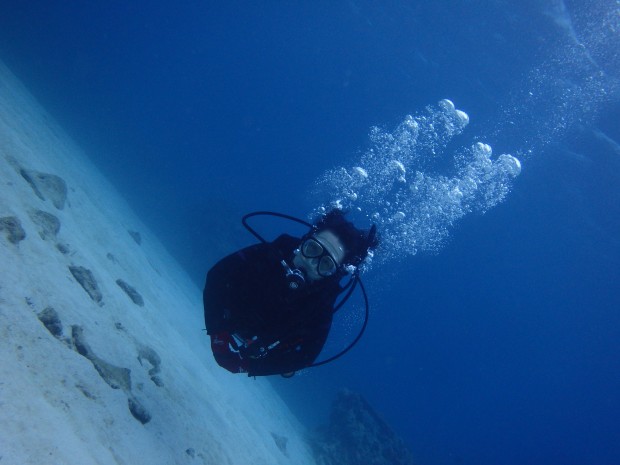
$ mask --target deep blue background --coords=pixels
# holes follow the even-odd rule
[[[554,86],[571,86],[570,79],[555,84],[555,74],[542,75],[551,88],[550,100],[519,112],[519,96],[527,94],[531,74],[556,58],[570,41],[562,12],[572,19],[573,31],[582,39],[600,28],[596,14],[618,8],[615,2],[502,1],[262,2],[62,2],[4,0],[0,9],[0,56],[98,164],[199,283],[216,258],[252,240],[238,224],[239,215],[255,209],[272,209],[302,216],[317,205],[310,193],[313,182],[327,169],[349,163],[366,145],[370,125],[394,126],[407,114],[447,97],[469,113],[473,121],[460,141],[489,140],[497,152],[516,153],[533,148],[507,201],[484,215],[467,216],[454,230],[449,244],[437,255],[420,254],[374,268],[366,277],[373,310],[366,337],[344,360],[275,384],[309,427],[325,421],[334,391],[344,386],[363,393],[406,441],[420,464],[620,464],[620,212],[620,149],[592,132],[599,129],[614,141],[620,140],[618,90],[610,88],[606,99],[581,99],[592,105],[556,131]],[[608,75],[618,77],[617,32],[613,43],[597,42],[597,53]],[[334,330],[333,345],[343,344],[353,331],[339,323]],[[505,109],[517,105],[509,127]],[[558,68],[570,76],[570,59]],[[578,72],[574,72],[575,93],[580,91]],[[535,118],[547,110],[550,119]]]

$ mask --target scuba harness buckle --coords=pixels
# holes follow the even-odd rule
[[[305,285],[305,278],[302,271],[298,269],[292,269],[283,258],[280,263],[284,268],[286,272],[285,276],[288,286],[292,290],[297,290]]]

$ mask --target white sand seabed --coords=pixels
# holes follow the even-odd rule
[[[314,462],[302,428],[266,380],[231,374],[215,365],[203,327],[201,293],[119,195],[4,65],[0,62],[0,218],[17,217],[27,236],[12,244],[6,227],[0,233],[0,464],[132,464],[229,464],[238,465],[310,464]],[[21,173],[20,168],[60,176],[67,184],[67,201],[62,209],[56,208],[48,197],[41,199]],[[113,366],[130,370],[130,385],[115,378],[106,380],[91,360],[77,351],[73,328],[80,327],[91,354]],[[71,274],[68,266],[81,266],[92,271],[103,297],[98,305]],[[39,209],[60,219],[61,228],[56,237],[44,237],[32,214]],[[48,306],[56,310],[64,331],[56,338],[38,318]],[[115,282],[120,278],[135,288],[144,299],[144,306],[136,305]],[[144,424],[129,410],[129,399],[147,412],[151,419]],[[140,246],[127,231],[140,231]],[[64,254],[56,246],[65,244]]]

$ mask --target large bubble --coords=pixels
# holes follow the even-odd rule
[[[468,213],[486,211],[501,202],[509,192],[514,178],[520,173],[521,165],[518,159],[507,153],[494,157],[490,145],[479,142],[467,149],[461,150],[449,156],[445,154],[447,144],[467,126],[469,118],[465,112],[458,110],[450,100],[444,99],[421,115],[407,116],[392,132],[374,126],[370,132],[371,145],[352,166],[335,168],[326,172],[317,182],[317,193],[321,198],[317,214],[334,207],[349,210],[365,216],[378,226],[382,241],[376,259],[383,261],[415,254],[420,251],[435,252],[445,243],[451,227]],[[438,174],[443,169],[451,173]],[[447,159],[452,163],[445,169]]]

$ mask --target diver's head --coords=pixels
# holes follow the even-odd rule
[[[308,280],[313,281],[332,276],[337,276],[341,277],[360,266],[368,255],[370,250],[375,248],[379,244],[376,235],[376,230],[374,226],[368,231],[358,229],[349,221],[345,219],[345,212],[335,209],[322,216],[316,223],[312,232],[302,238],[302,242],[293,261],[295,266],[302,269]]]
[[[359,229],[351,222],[345,218],[346,212],[338,209],[333,209],[326,213],[317,221],[315,226],[318,231],[327,230],[331,231],[339,238],[343,245],[346,252],[343,262],[344,266],[341,268],[358,268],[366,259],[372,250],[378,246],[379,242],[376,231],[376,227],[374,224],[369,230]]]
[[[294,258],[293,262],[296,267],[302,269],[307,279],[311,281],[316,281],[328,277],[336,275],[342,265],[347,252],[338,236],[328,229],[324,229],[316,232],[304,237]]]

